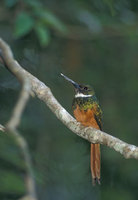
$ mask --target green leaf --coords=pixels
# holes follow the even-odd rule
[[[36,10],[36,15],[40,18],[41,22],[45,23],[45,24],[50,26],[55,29],[61,32],[65,33],[67,32],[67,28],[66,27],[54,14],[49,11],[43,9],[39,9],[39,10],[40,11]]]
[[[15,23],[15,30],[14,34],[16,38],[19,38],[29,33],[32,29],[34,25],[34,19],[26,12],[21,12],[17,17]]]
[[[35,31],[37,35],[40,45],[43,47],[48,45],[50,41],[50,34],[48,30],[45,26],[41,24],[37,24],[35,28]]]

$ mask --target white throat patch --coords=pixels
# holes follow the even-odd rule
[[[77,93],[75,96],[75,98],[83,97],[83,98],[87,97],[91,97],[93,95],[86,95],[82,93]]]

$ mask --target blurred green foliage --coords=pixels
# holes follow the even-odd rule
[[[54,29],[59,32],[64,33],[67,31],[66,27],[61,20],[60,20],[50,11],[43,6],[43,3],[38,0],[21,0],[23,1],[15,0],[5,0],[5,5],[7,10],[12,10],[12,14],[15,14],[14,23],[13,22],[14,30],[14,38],[17,39],[21,38],[26,35],[30,34],[32,32],[36,33],[36,36],[41,46],[47,46],[50,40],[50,36],[49,29]]]
[[[129,143],[137,145],[138,120],[138,81],[137,77],[138,71],[138,62],[137,58],[138,46],[138,30],[137,26],[138,10],[138,2],[127,0],[117,1],[109,0],[73,0],[69,1],[65,0],[53,0],[47,1],[41,0],[2,0],[0,8],[0,36],[8,42],[11,46],[16,59],[19,61],[21,65],[49,86],[55,96],[64,107],[71,113],[71,104],[74,93],[72,87],[62,79],[59,74],[62,72],[77,82],[90,84],[94,87],[104,113],[104,130],[109,133]],[[101,200],[110,199],[133,200],[137,199],[138,193],[138,163],[135,159],[127,160],[117,153],[106,147],[101,147],[102,155],[102,182],[101,186],[92,187],[89,163],[90,146],[88,142],[78,137],[70,131],[60,122],[56,118],[42,102],[35,98],[31,98],[23,115],[19,129],[26,139],[29,145],[33,163],[33,168],[37,185],[37,192],[40,200],[48,199],[53,200],[63,199],[70,200]],[[1,179],[0,186],[0,200],[15,200],[22,196],[25,192],[25,187],[24,183],[25,175],[25,166],[20,151],[12,137],[6,134],[0,133],[0,175]],[[8,120],[17,99],[20,87],[16,79],[0,64],[0,123],[4,125]]]

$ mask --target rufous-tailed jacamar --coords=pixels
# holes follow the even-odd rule
[[[66,75],[61,74],[66,80],[72,83],[75,89],[75,96],[73,100],[72,106],[74,115],[77,121],[84,125],[85,126],[89,126],[102,130],[102,111],[100,107],[94,91],[93,88],[87,85],[82,85],[77,83],[65,76]],[[90,157],[90,163],[92,178],[93,185],[97,184],[96,183],[100,184],[100,144],[91,144]]]

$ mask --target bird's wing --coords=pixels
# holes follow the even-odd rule
[[[97,123],[100,129],[101,131],[102,129],[102,125],[103,127],[102,120],[102,111],[99,105],[97,105],[96,111],[94,116]]]

